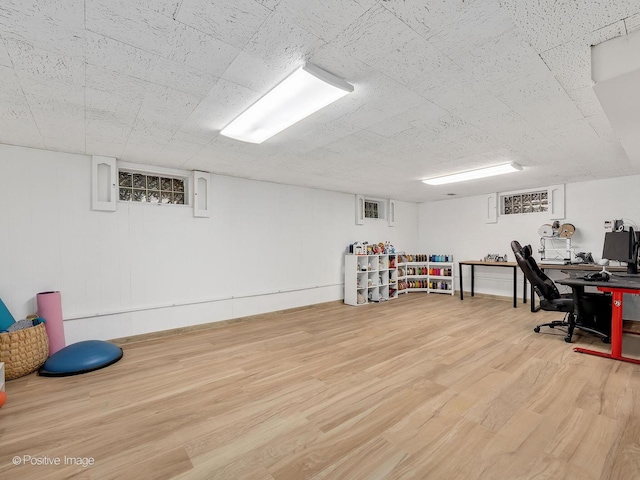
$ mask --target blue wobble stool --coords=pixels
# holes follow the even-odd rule
[[[58,377],[76,375],[86,373],[106,367],[115,363],[121,359],[123,355],[122,349],[113,343],[99,340],[90,340],[75,343],[63,348],[50,356],[39,370],[38,374],[42,376],[53,377]]]

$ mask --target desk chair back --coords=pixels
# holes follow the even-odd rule
[[[519,242],[514,240],[511,244],[516,260],[523,273],[540,298],[540,309],[548,311],[566,312],[565,319],[553,321],[537,325],[534,329],[536,333],[540,332],[540,327],[567,327],[568,331],[564,341],[571,343],[573,332],[576,327],[588,332],[598,335],[606,342],[610,333],[610,313],[607,319],[607,314],[611,308],[611,298],[607,295],[583,293],[578,300],[580,320],[576,324],[576,312],[573,294],[560,294],[554,282],[540,269],[532,255],[532,251],[530,245],[522,247]]]
[[[523,247],[519,242],[515,240],[511,242],[511,246],[518,264],[526,278],[530,282],[540,299],[541,309],[550,311],[573,312],[574,307],[572,298],[560,294],[554,282],[540,269],[532,255],[532,250],[530,245]]]

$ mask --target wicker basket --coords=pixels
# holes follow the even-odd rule
[[[7,333],[0,334],[0,362],[5,362],[5,378],[8,380],[17,378],[28,374],[36,370],[45,363],[48,357],[48,337],[43,322],[34,327]]]

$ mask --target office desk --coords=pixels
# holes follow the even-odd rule
[[[640,278],[613,277],[607,282],[593,282],[574,277],[564,278],[555,282],[572,288],[575,306],[579,306],[579,299],[587,286],[596,287],[600,291],[612,294],[612,306],[611,353],[608,354],[603,352],[581,348],[573,348],[576,352],[599,356],[601,357],[619,360],[636,364],[640,364],[640,360],[622,356],[622,345],[623,323],[622,317],[623,305],[623,296],[625,293],[632,294],[640,294]],[[626,331],[626,333],[636,333],[637,332]]]
[[[569,273],[580,271],[586,272],[602,270],[602,266],[591,264],[549,264],[541,263],[537,265],[543,272],[546,270],[558,270]],[[533,313],[539,311],[540,307],[536,305],[535,294],[533,286],[532,284],[530,288],[531,306],[531,312]],[[610,272],[626,272],[626,267],[616,266],[608,266],[607,269]]]
[[[471,296],[474,297],[474,280],[475,268],[476,266],[487,267],[492,267],[513,268],[513,307],[517,308],[517,278],[518,264],[515,262],[493,262],[468,260],[468,261],[459,261],[459,275],[460,299],[464,300],[463,291],[463,280],[462,269],[463,265],[467,265],[471,267]],[[526,277],[523,276],[523,303],[527,303],[527,282]]]

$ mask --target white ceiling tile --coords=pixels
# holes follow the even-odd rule
[[[427,99],[432,90],[445,88],[452,85],[460,85],[464,83],[469,83],[465,78],[465,71],[459,66],[449,59],[445,59],[443,64],[439,66],[437,70],[427,74],[421,78],[418,78],[411,87],[413,91],[417,92]]]
[[[366,79],[368,74],[372,73],[374,69],[350,55],[340,48],[330,44],[326,44],[321,47],[309,59],[310,62],[322,68],[352,84],[356,82],[360,79]]]
[[[177,90],[201,97],[205,96],[217,82],[218,77],[195,69],[189,66],[161,58],[160,57],[154,67],[149,72],[147,79],[151,82]]]
[[[5,105],[9,103],[19,102],[24,103],[24,97],[21,85],[15,71],[11,67],[0,66],[0,105]]]
[[[137,115],[149,86],[148,82],[113,71],[103,69],[87,64],[86,73],[85,103],[87,108],[109,111],[115,115],[128,117],[134,119]]]
[[[87,108],[85,112],[86,120],[86,132],[87,138],[91,138],[94,140],[107,141],[110,139],[115,143],[124,145],[132,130],[135,121],[128,116],[119,115],[107,110],[102,110],[91,108]]]
[[[184,0],[175,18],[180,22],[191,26],[237,48],[242,49],[248,42],[270,13],[270,9],[253,0],[239,0],[235,1],[215,0]]]
[[[13,69],[1,66],[0,68],[0,143],[14,144],[32,146],[44,148],[41,135],[38,129],[26,99],[22,93],[22,89]]]
[[[410,130],[413,132],[425,129],[438,122],[438,120],[449,113],[431,102],[424,101],[396,115],[391,116],[368,127],[367,130],[382,136],[391,137],[405,131]]]
[[[120,159],[125,146],[125,143],[120,144],[111,139],[106,140],[102,140],[99,138],[95,138],[87,135],[85,141],[86,154],[91,155],[98,155],[114,157]]]
[[[75,105],[64,101],[64,99],[58,99],[47,97],[37,97],[31,96],[29,99],[29,106],[40,129],[43,135],[48,136],[57,136],[47,132],[59,132],[62,136],[66,130],[73,129],[84,132],[85,126],[85,114],[83,105]]]
[[[33,78],[40,82],[49,80],[67,84],[73,87],[80,87],[84,85],[84,62],[80,60],[40,49],[22,41],[7,39],[5,43],[17,73],[20,78]]]
[[[129,135],[127,146],[128,149],[135,148],[135,141],[139,141],[142,144],[153,144],[159,147],[168,143],[179,128],[176,124],[162,122],[161,120],[156,121],[142,118],[137,118]]]
[[[495,96],[507,105],[515,109],[517,107],[521,105],[532,104],[539,102],[545,102],[553,98],[562,97],[566,97],[566,93],[555,78],[548,69],[542,68],[536,74],[531,70],[526,78],[520,77],[517,82],[502,83],[500,91],[496,88]]]
[[[122,153],[122,158],[129,162],[138,163],[145,165],[151,165],[158,154],[161,151],[162,145],[157,142],[154,138],[146,138],[130,139],[125,146]]]
[[[494,14],[499,6],[497,0],[467,1],[441,1],[407,0],[400,2],[391,2],[387,0],[375,0],[381,5],[386,8],[423,37],[428,38],[443,29],[445,25],[451,24],[460,18],[474,17],[482,14],[480,7]]]
[[[447,88],[445,87],[432,90],[426,95],[429,100],[443,109],[456,116],[471,115],[475,112],[487,108],[491,108],[492,103],[499,103],[494,96],[477,85],[473,83],[456,85],[457,88]]]
[[[378,59],[389,55],[410,41],[415,39],[418,35],[405,24],[387,10],[379,5],[370,9],[352,23],[342,32],[332,40],[331,44],[348,54],[369,65],[375,64]],[[372,44],[376,48],[371,48]]]
[[[436,71],[450,64],[451,60],[442,53],[425,39],[421,37],[416,37],[403,45],[397,49],[390,55],[383,57],[372,65],[376,69],[406,86],[411,88],[418,79],[430,75],[437,75]],[[420,52],[419,56],[415,52]]]
[[[367,82],[356,82],[354,85],[354,93],[345,98],[352,98],[360,105],[369,105],[374,107],[382,112],[378,118],[380,120],[385,117],[395,115],[407,109],[419,106],[427,102],[423,97],[389,77],[385,75],[377,73],[373,73],[368,76]],[[393,96],[387,94],[393,91]]]
[[[47,150],[61,151],[73,153],[85,154],[86,152],[85,135],[83,130],[70,130],[62,134],[54,129],[52,133],[56,136],[48,137],[43,137],[44,148],[49,149]],[[48,131],[49,129],[46,128],[42,130]]]
[[[287,17],[291,23],[297,24],[302,28],[319,38],[328,42],[344,30],[359,17],[376,4],[375,0],[362,0],[358,1],[342,0],[320,0],[312,2],[301,2],[297,0],[281,0],[277,6],[276,11]]]
[[[368,152],[384,141],[384,138],[371,132],[360,130],[341,138],[336,141],[326,144],[325,148],[329,151],[340,154],[357,154],[361,155],[364,152]]]
[[[254,102],[258,98],[255,92],[247,88],[232,82],[222,79],[220,79],[202,100],[188,117],[185,123],[185,128],[189,131],[202,134],[205,133],[218,132]]]
[[[285,68],[281,66],[275,66],[258,57],[241,51],[221,77],[228,81],[245,87],[258,93],[256,100],[273,88],[285,78],[293,72],[297,68]]]
[[[85,15],[86,29],[90,31],[155,54],[166,57],[171,51],[174,40],[175,42],[177,24],[173,19],[163,14],[148,8],[144,1],[116,0],[85,0]]]
[[[533,125],[540,129],[545,126],[554,127],[558,127],[566,123],[584,118],[574,103],[567,98],[563,98],[559,97],[546,99],[535,103],[529,103],[514,107],[514,110],[522,116]]]
[[[516,30],[510,30],[494,36],[489,40],[480,45],[454,57],[454,62],[473,75],[474,82],[483,85],[490,83],[510,72],[517,71],[530,62],[538,59],[538,54]]]
[[[264,6],[270,10],[274,10],[281,0],[254,0],[258,3]]]
[[[178,10],[183,2],[183,0],[131,0],[130,3],[134,3],[140,8],[154,12],[170,18],[174,19]]]
[[[502,0],[502,6],[510,15],[515,23],[523,33],[527,35],[533,46],[540,53],[562,44],[582,38],[586,38],[592,32],[608,26],[626,18],[633,14],[638,13],[638,2],[630,1],[589,0],[580,2],[549,0],[540,0],[534,3],[517,0]]]
[[[180,64],[186,65],[194,69],[203,71],[216,76],[220,77],[239,53],[240,49],[232,46],[210,35],[201,32],[187,25],[179,24],[176,30],[176,36],[175,43],[169,55],[170,60]]]
[[[153,160],[153,165],[165,167],[173,168],[177,165],[181,166],[203,148],[203,146],[184,141],[172,140],[160,149]]]
[[[210,143],[212,138],[210,130],[202,133],[196,131],[192,131],[185,128],[185,124],[184,123],[180,130],[176,131],[172,137],[171,141],[181,141],[186,142],[197,145],[204,146]]]
[[[589,47],[581,42],[568,42],[550,49],[540,54],[541,57],[546,64],[553,72],[559,83],[567,90],[574,90],[592,85],[591,74],[591,55]]]
[[[244,48],[245,52],[270,64],[286,69],[294,69],[304,64],[306,59],[326,43],[318,37],[297,26],[277,11],[272,12],[252,37]]]
[[[599,115],[604,113],[601,105],[591,85],[585,87],[573,90],[567,92],[572,100],[575,102],[577,108],[579,109],[583,116],[588,117],[594,115]]]
[[[7,49],[5,45],[4,39],[0,36],[0,66],[4,66],[12,68],[13,66]]]
[[[30,110],[26,102],[22,102],[19,100],[11,103],[2,101],[0,108],[0,143],[6,144],[19,145],[40,148],[44,148],[41,134]]]
[[[26,42],[38,48],[71,57],[82,57],[84,53],[84,0],[62,0],[58,1],[48,0],[10,0],[0,3],[0,30],[4,37]]]
[[[590,46],[597,45],[603,42],[626,34],[626,28],[625,23],[622,19],[618,21],[607,25],[591,32],[587,33],[586,37],[588,41],[586,43]]]
[[[364,129],[378,121],[378,120],[387,116],[384,112],[368,104],[366,104],[340,118],[345,123],[358,129]]]
[[[118,72],[133,77],[142,79],[146,79],[154,68],[158,61],[159,57],[153,54],[122,42],[91,32],[86,32],[86,60],[87,64],[107,70]]]
[[[179,127],[189,116],[192,113],[199,102],[199,98],[186,93],[162,86],[150,84],[145,95],[138,113],[138,119],[170,125],[176,125]]]
[[[457,2],[445,2],[449,3],[458,3],[462,10],[449,21],[430,24],[433,28],[429,38],[429,42],[447,54],[450,58],[454,58],[459,54],[475,49],[512,30],[514,26],[508,14],[502,9],[498,0],[485,0],[481,1],[469,2],[464,6]]]
[[[600,114],[588,116],[587,120],[597,134],[603,141],[608,142],[619,142],[618,137],[612,127],[605,113],[603,112]]]
[[[640,13],[636,13],[636,14],[630,16],[624,19],[626,33],[630,33],[640,29]]]

